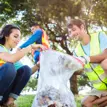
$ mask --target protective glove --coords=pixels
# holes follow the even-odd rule
[[[82,56],[79,56],[78,59],[79,59],[85,64],[89,63],[90,61],[90,57],[86,55]]]

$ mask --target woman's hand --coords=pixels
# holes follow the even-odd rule
[[[31,68],[32,70],[32,74],[34,74],[40,67],[40,61],[38,61],[37,64],[36,64]]]
[[[37,50],[39,48],[43,50],[41,51],[49,49],[43,45],[39,44],[33,44],[31,45],[32,49]]]

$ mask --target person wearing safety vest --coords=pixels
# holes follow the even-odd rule
[[[31,26],[31,32],[33,33],[27,41],[20,46],[21,49],[26,47],[31,44],[36,43],[37,44],[41,44],[48,48],[49,48],[49,44],[48,37],[46,33],[43,29],[40,28],[39,24],[35,23],[34,22]],[[34,51],[33,54],[35,63],[37,63],[39,61],[40,51],[39,49],[38,51]]]
[[[107,37],[105,33],[104,32],[100,32],[89,34],[88,34],[86,30],[86,26],[83,20],[79,19],[72,19],[68,25],[68,29],[69,35],[70,38],[74,38],[78,40],[78,43],[74,51],[74,55],[75,55],[81,58],[82,57],[85,61],[84,71],[88,77],[93,86],[93,90],[90,92],[89,96],[86,97],[82,102],[82,107],[94,107],[94,105],[99,105],[97,106],[105,107],[107,104],[107,58]]]
[[[48,37],[45,31],[41,28],[40,29],[40,25],[36,23],[32,23],[31,28],[31,32],[33,33],[27,41],[20,46],[21,49],[26,47],[31,44],[36,43],[36,44],[40,44],[44,45],[48,50],[49,46],[50,48],[49,43]],[[32,50],[33,55],[34,59],[35,64],[36,63],[39,61],[40,51],[42,50],[39,49],[35,51]],[[37,79],[38,77],[39,73],[38,75],[37,73]]]
[[[16,107],[15,103],[14,102],[18,97],[27,83],[30,78],[31,74],[33,74],[38,68],[39,70],[38,65],[35,64],[31,69],[28,65],[24,65],[18,61],[33,49],[37,50],[38,48],[42,48],[43,51],[45,48],[42,44],[42,46],[38,44],[32,45],[32,46],[30,45],[23,49],[14,53],[11,53],[11,50],[16,47],[20,40],[21,35],[20,28],[12,24],[8,24],[3,27],[0,33],[0,107]]]

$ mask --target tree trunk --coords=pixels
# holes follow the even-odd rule
[[[73,94],[78,94],[77,79],[77,75],[73,75],[70,79],[70,89],[72,90]]]

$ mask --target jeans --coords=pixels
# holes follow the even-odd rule
[[[13,97],[11,98],[17,99],[17,98],[20,94],[23,89],[27,83],[30,77],[32,72],[31,69],[32,68],[30,68],[26,65],[25,65],[21,67],[16,71],[13,63],[8,63],[10,62],[6,63],[0,67],[0,103],[1,105],[7,101],[8,99],[8,97]]]
[[[35,51],[34,54],[34,58],[35,64],[39,61],[40,53],[39,51]],[[39,73],[40,69],[38,69],[36,75],[37,80],[39,77]]]
[[[34,60],[36,64],[39,60],[40,54],[40,52],[39,51],[35,51],[34,54]]]

